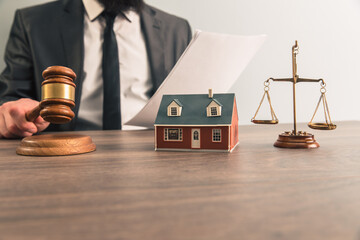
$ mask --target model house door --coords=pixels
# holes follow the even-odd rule
[[[200,129],[192,129],[192,143],[191,147],[194,148],[200,148]]]

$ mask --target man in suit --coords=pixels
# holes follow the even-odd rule
[[[191,38],[191,30],[187,21],[169,14],[145,4],[142,0],[59,0],[54,2],[19,10],[16,12],[5,54],[6,67],[0,76],[0,133],[0,138],[26,137],[46,129],[53,131],[99,129],[103,128],[102,117],[103,85],[101,64],[102,54],[102,45],[106,23],[103,16],[103,12],[110,12],[116,15],[112,26],[116,36],[119,57],[121,100],[121,116],[123,124],[136,114],[161,84],[185,49]],[[70,123],[62,125],[49,125],[40,117],[33,122],[26,121],[25,113],[38,105],[41,98],[42,71],[52,65],[60,65],[70,67],[77,75],[75,101],[76,105],[74,109],[75,117]],[[119,127],[125,128],[124,124]]]

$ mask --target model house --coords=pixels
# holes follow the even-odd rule
[[[238,143],[238,118],[235,94],[231,93],[223,94],[213,94],[210,89],[208,94],[167,95],[163,96],[155,122],[155,150],[164,150],[187,151],[191,150],[198,151],[223,151],[230,152],[235,148]]]

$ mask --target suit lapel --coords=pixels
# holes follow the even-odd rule
[[[84,15],[84,10],[83,5],[81,0],[63,0],[63,12],[60,31],[63,43],[64,52],[67,66],[71,68],[77,74],[77,78],[74,83],[77,85],[75,95],[75,108],[73,109],[77,117],[80,101],[82,84],[84,76],[83,71],[84,45],[83,41],[84,31],[83,27]],[[73,129],[76,119],[75,118],[71,123]]]
[[[146,41],[148,56],[150,64],[151,72],[151,76],[153,81],[154,87],[154,92],[161,84],[166,76],[165,69],[164,47],[164,41],[161,32],[161,22],[156,16],[156,11],[151,8],[145,4],[143,9],[141,13],[141,20],[142,28]]]

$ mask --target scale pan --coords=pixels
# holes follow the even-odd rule
[[[336,129],[337,126],[335,124],[331,123],[330,124],[324,123],[309,123],[308,126],[310,128],[318,130],[332,130]]]
[[[278,124],[279,121],[277,120],[260,120],[252,119],[251,121],[255,124]]]

